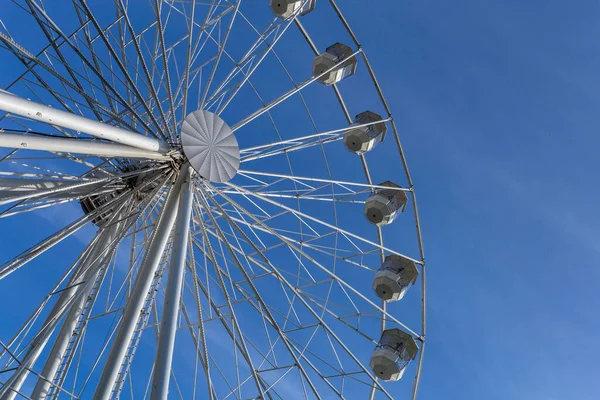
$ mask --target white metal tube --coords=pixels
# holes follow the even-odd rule
[[[177,325],[177,319],[183,284],[184,273],[187,254],[189,230],[193,200],[193,193],[190,172],[188,171],[187,178],[183,184],[181,191],[173,240],[168,275],[161,325],[158,342],[152,383],[151,400],[167,400]]]
[[[60,180],[38,179],[10,178],[6,178],[0,177],[0,205],[4,199],[8,199],[16,196],[18,197],[23,195],[34,196],[40,193],[47,193],[51,190],[57,190],[63,187],[70,186],[80,183],[85,183],[86,181],[81,179],[75,180]],[[97,189],[106,184],[100,183],[95,187],[90,188],[86,186],[73,189],[67,193],[60,193],[58,197],[76,197],[79,195],[83,195]]]
[[[110,176],[106,178],[94,179],[83,181],[79,180],[69,185],[60,185],[55,187],[51,187],[47,189],[39,189],[29,192],[17,192],[14,196],[6,197],[0,197],[0,205],[22,200],[35,198],[45,196],[56,197],[63,193],[67,194],[67,198],[69,195],[78,194],[85,195],[92,192],[96,189],[110,185],[110,181],[114,181],[115,184],[122,183],[124,178],[140,175],[141,171],[133,171],[121,174],[120,176]],[[149,172],[154,170],[161,169],[161,167],[153,167],[145,170]],[[23,183],[24,185],[28,182],[24,179]]]
[[[94,400],[105,400],[109,399],[132,337],[155,273],[167,244],[169,236],[175,221],[182,183],[186,177],[186,174],[180,174],[176,182],[171,189],[151,238],[131,294],[124,309],[121,322],[116,333],[103,370],[93,397]],[[189,167],[185,164],[184,168]]]
[[[26,191],[20,191],[4,196],[8,193],[4,192],[0,198],[0,205],[2,205],[22,200],[36,198],[44,196],[50,196],[54,197],[64,193],[66,196],[78,194],[83,196],[109,184],[108,182],[112,178],[102,178],[104,179],[99,179],[73,183],[69,185],[60,185],[48,188],[41,188],[36,190]]]
[[[0,176],[0,192],[14,192],[43,190],[57,188],[63,186],[86,182],[84,179],[40,179],[42,178],[32,179],[20,177],[8,178]]]
[[[26,135],[2,132],[0,129],[0,147],[16,149],[38,150],[54,152],[82,154],[94,156],[147,159],[158,160],[170,160],[170,156],[158,152],[134,147],[128,145],[108,143],[78,139]],[[0,98],[2,94],[0,91]]]
[[[60,329],[53,346],[40,375],[46,379],[39,378],[31,395],[32,400],[41,400],[45,399],[51,386],[51,382],[54,378],[77,323],[85,305],[87,298],[93,287],[92,285],[86,285],[82,290],[84,291],[71,307]],[[97,252],[92,254],[89,259],[92,263],[96,264],[102,261],[112,246],[110,244],[115,240],[119,230],[123,226],[118,223],[108,227],[106,232],[103,237],[96,246]],[[95,268],[88,268],[83,277],[77,281],[81,282],[94,279],[94,275],[99,271]]]
[[[164,151],[168,150],[168,145],[154,138],[148,137],[120,128],[101,122],[93,120],[71,113],[55,109],[51,107],[27,100],[6,91],[0,90],[0,109],[10,113],[22,116],[33,120],[74,130],[115,142],[151,151]]]
[[[373,185],[355,182],[347,181],[342,181],[326,179],[315,178],[309,177],[302,177],[290,175],[270,173],[266,172],[245,170],[239,170],[238,174],[244,174],[266,176],[280,178],[286,178],[295,181],[309,181],[323,183],[328,183],[340,185],[345,186],[355,186],[368,188],[373,189],[381,189],[402,191],[410,193],[411,189],[399,187],[394,187],[379,185]]]

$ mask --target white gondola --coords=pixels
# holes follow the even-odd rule
[[[352,48],[340,43],[335,43],[335,44],[327,48],[325,52],[316,57],[313,63],[313,75],[318,76],[322,74],[326,71],[332,68],[333,69],[319,78],[318,81],[328,86],[339,82],[349,76],[353,75],[356,69],[357,61],[355,56],[350,57],[353,53]]]
[[[381,267],[376,274],[372,286],[378,297],[385,301],[397,301],[403,298],[410,285],[414,284],[419,274],[414,262],[398,255],[393,254],[387,256]]]
[[[357,154],[363,154],[373,149],[381,140],[381,139],[387,130],[385,123],[377,123],[366,126],[360,126],[363,125],[372,123],[383,120],[381,116],[370,111],[366,111],[355,116],[355,121],[344,134],[344,143],[349,150]]]
[[[270,0],[270,6],[275,15],[281,18],[286,19],[296,14],[297,13],[302,16],[307,14],[313,10],[316,4],[316,0]]]
[[[399,329],[395,328],[383,331],[380,340],[371,357],[370,366],[376,377],[385,381],[396,381],[401,379],[410,361],[414,359],[418,351],[418,347],[414,339],[408,334]]]
[[[391,189],[386,189],[380,188],[375,190],[373,194],[366,200],[363,212],[369,221],[373,224],[380,226],[387,225],[394,221],[398,214],[404,210],[408,201],[407,195],[401,190],[401,186],[389,181],[385,181],[377,186],[386,186]]]

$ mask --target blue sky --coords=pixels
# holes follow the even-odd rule
[[[600,248],[596,239],[600,220],[596,211],[594,178],[597,165],[598,126],[600,53],[597,47],[599,3],[583,0],[568,6],[558,1],[503,1],[467,0],[445,4],[431,0],[391,2],[380,8],[364,0],[348,0],[340,2],[350,23],[365,48],[397,120],[419,198],[428,269],[428,342],[419,399],[597,399],[600,395],[596,363],[600,348],[595,339],[598,328],[597,266]],[[40,235],[46,235],[57,228],[40,224]]]

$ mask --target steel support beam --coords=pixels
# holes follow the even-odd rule
[[[173,240],[164,304],[153,375],[151,395],[150,400],[167,400],[177,325],[177,320],[183,284],[184,273],[187,254],[189,232],[193,200],[193,195],[191,175],[189,171],[182,171],[181,174],[188,174],[182,185]]]
[[[79,139],[73,139],[57,137],[38,136],[9,133],[0,131],[0,147],[5,148],[31,150],[38,150],[51,152],[70,153],[113,158],[123,158],[146,159],[163,161],[167,161],[172,158],[166,154],[125,145]]]
[[[169,236],[175,222],[182,185],[187,178],[187,173],[180,173],[179,177],[170,190],[160,216],[149,243],[140,268],[131,294],[124,309],[121,322],[116,333],[103,370],[93,397],[94,400],[108,400],[110,397],[136,326],[147,295],[167,244]],[[186,163],[183,167],[185,171],[189,167]]]
[[[19,115],[33,120],[74,130],[104,139],[150,151],[159,151],[164,152],[169,150],[170,148],[167,144],[156,139],[101,122],[89,119],[82,116],[60,110],[28,100],[22,98],[6,91],[0,90],[0,109],[13,114]]]

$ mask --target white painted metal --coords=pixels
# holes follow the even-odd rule
[[[58,197],[75,197],[78,195],[83,195],[104,185],[114,188],[114,185],[108,185],[104,182],[88,182],[80,179],[76,180],[56,179],[42,179],[8,178],[0,177],[0,203],[15,201],[11,198],[27,198],[38,195],[41,193],[49,193],[51,191],[66,187],[71,187],[67,192],[57,192]],[[72,186],[80,183],[85,185],[76,188]],[[87,183],[94,183],[90,186],[84,184]]]
[[[154,230],[140,269],[137,275],[136,281],[122,315],[121,322],[116,333],[103,370],[93,397],[94,400],[107,400],[110,396],[128,347],[153,278],[168,241],[170,233],[174,225],[182,184],[186,178],[186,174],[180,174],[177,180],[170,189],[167,199],[163,207],[160,218]]]
[[[66,138],[16,134],[3,132],[0,129],[0,147],[7,148],[31,150],[38,150],[52,152],[69,153],[116,158],[148,159],[152,160],[167,161],[172,159],[169,155],[155,151],[147,150],[126,145],[79,139],[74,139]],[[0,98],[2,94],[0,91]]]
[[[177,325],[177,320],[182,291],[188,244],[193,198],[193,187],[189,168],[185,168],[189,171],[180,172],[187,175],[182,185],[174,231],[171,255],[168,271],[168,278],[163,309],[163,313],[152,382],[151,400],[164,400],[168,398],[171,370]]]
[[[343,181],[328,179],[317,178],[292,175],[278,174],[266,172],[245,170],[241,170],[237,173],[244,174],[265,176],[269,177],[284,178],[300,182],[304,181],[335,184],[343,187],[346,186],[354,186],[362,188],[396,190],[400,191],[409,192],[410,189],[399,187],[393,187],[382,185],[371,185],[357,182]]]
[[[21,200],[35,198],[45,196],[58,196],[64,193],[66,195],[83,195],[94,192],[97,189],[107,184],[107,182],[110,178],[109,179],[85,181],[80,183],[76,183],[56,185],[44,185],[39,188],[30,188],[30,190],[26,190],[27,186],[21,188],[23,190],[17,190],[3,191],[0,194],[0,205],[2,205]],[[28,182],[22,182],[25,184]]]
[[[104,139],[142,149],[153,151],[167,151],[170,147],[156,139],[140,135],[140,134],[87,118],[24,99],[6,91],[0,89],[0,109],[10,113],[22,116],[33,120],[74,130]]]
[[[207,111],[198,110],[189,114],[183,121],[181,132],[181,138],[183,150],[191,165],[201,177],[213,182],[223,182],[228,181],[236,174],[240,164],[240,153],[237,141],[231,129],[219,116]]]
[[[117,184],[125,178],[132,177],[136,175],[140,175],[145,172],[147,173],[163,167],[152,167],[154,168],[149,168],[144,171],[135,171],[122,174],[119,176],[110,176],[106,178],[96,179],[92,179],[81,182],[81,181],[68,185],[64,185],[52,186],[48,188],[44,187],[30,191],[17,191],[14,195],[10,195],[6,197],[0,197],[0,205],[9,203],[25,199],[35,198],[45,196],[56,196],[62,193],[84,195],[87,193],[92,193],[95,189],[103,187],[110,184],[113,182]],[[25,185],[28,182],[24,181]]]

